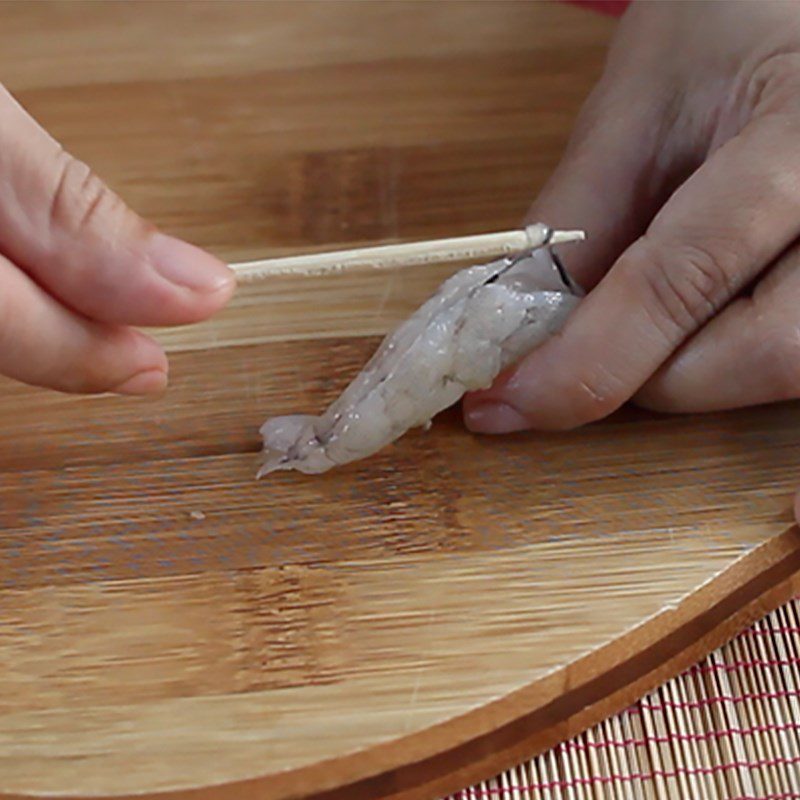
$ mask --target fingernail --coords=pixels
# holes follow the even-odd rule
[[[468,428],[474,432],[492,434],[501,434],[528,429],[530,425],[526,418],[510,405],[501,402],[488,401],[475,404],[466,410],[466,421]]]
[[[157,232],[152,236],[148,245],[148,256],[156,271],[169,282],[192,291],[208,294],[215,293],[227,288],[232,288],[236,277],[231,269],[212,255],[197,247],[181,240]]]
[[[168,376],[164,371],[155,369],[150,369],[138,373],[111,390],[112,393],[122,395],[139,396],[160,394],[165,391],[168,383]]]

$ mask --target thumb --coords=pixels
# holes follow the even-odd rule
[[[755,117],[736,135],[716,150],[664,205],[643,236],[630,246],[584,302],[580,304],[559,336],[553,338],[524,359],[506,383],[498,382],[484,394],[483,417],[472,425],[488,432],[507,432],[528,427],[566,428],[582,425],[608,415],[633,396],[675,352],[795,242],[800,234],[800,165],[791,157],[800,125],[800,113],[791,107]]]
[[[136,325],[162,325],[194,322],[211,314],[228,300],[234,288],[233,274],[223,263],[198,248],[163,234],[139,217],[84,164],[68,154],[27,113],[5,89],[0,87],[0,228],[0,250],[56,299],[87,317],[100,322]]]

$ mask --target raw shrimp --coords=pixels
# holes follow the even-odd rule
[[[365,367],[323,414],[282,416],[270,419],[260,428],[264,443],[264,460],[258,478],[276,470],[297,470],[311,475],[372,455],[414,427],[427,426],[436,414],[457,402],[466,391],[489,387],[500,371],[543,342],[562,325],[583,293],[571,280],[551,248],[554,243],[583,239],[582,232],[555,232],[543,225],[532,226],[535,246],[532,250],[459,271],[442,284],[437,292],[408,319],[386,337]]]

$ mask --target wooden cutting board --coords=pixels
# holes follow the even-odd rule
[[[230,309],[209,325],[160,334],[172,351],[172,390],[159,402],[60,396],[6,383],[0,386],[0,787],[5,796],[225,798],[435,798],[536,752],[621,707],[799,589],[800,533],[791,526],[791,496],[799,477],[800,408],[792,405],[698,418],[659,417],[633,411],[576,433],[483,438],[467,434],[454,411],[364,463],[315,478],[282,473],[255,484],[259,425],[268,414],[322,408],[361,366],[381,333],[416,305],[452,267],[381,274],[356,272],[333,278],[287,278],[241,289]],[[13,4],[0,6],[0,74],[33,113],[148,217],[230,260],[369,242],[472,233],[514,226],[559,154],[575,111],[599,72],[612,23],[573,7],[520,3],[328,4]]]

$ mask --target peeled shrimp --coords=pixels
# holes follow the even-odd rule
[[[372,455],[414,427],[427,426],[436,414],[457,402],[467,391],[489,387],[499,372],[542,343],[561,327],[583,293],[570,279],[551,248],[554,243],[583,239],[582,232],[556,232],[541,224],[527,229],[533,238],[533,250],[465,269],[446,280],[434,295],[392,333],[386,337],[365,367],[322,415],[295,415],[270,418],[262,427],[264,461],[257,477],[279,470],[297,470],[312,475]]]

